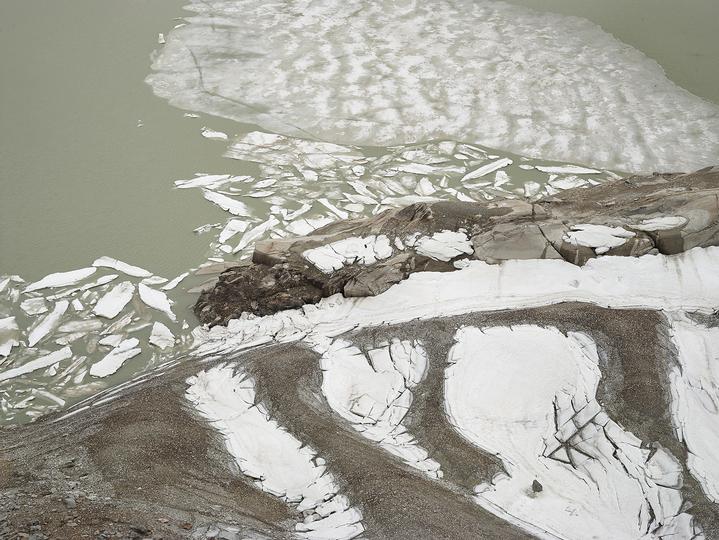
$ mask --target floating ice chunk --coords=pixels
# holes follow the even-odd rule
[[[270,229],[279,224],[279,220],[272,215],[269,219],[246,232],[241,239],[237,246],[233,250],[233,254],[243,250],[253,242],[259,238]]]
[[[578,224],[571,227],[572,230],[564,235],[563,240],[575,246],[583,246],[594,248],[596,252],[600,254],[608,251],[612,248],[618,247],[622,245],[630,238],[636,236],[636,233],[627,230],[621,227],[610,227],[602,225],[584,224]]]
[[[166,283],[169,279],[159,276],[152,275],[151,277],[142,279],[142,281],[141,282],[147,285],[158,285]]]
[[[304,218],[294,221],[287,226],[286,230],[292,234],[300,236],[308,235],[317,229],[334,221],[333,219],[325,216],[323,216],[316,218]]]
[[[76,298],[71,301],[71,305],[76,312],[82,311],[84,308],[84,306],[80,300]]]
[[[292,212],[288,213],[285,217],[286,220],[289,221],[293,220],[309,211],[313,207],[307,203],[303,203],[300,208]]]
[[[174,184],[176,188],[184,189],[200,187],[212,189],[212,188],[216,188],[230,180],[230,174],[223,174],[221,175],[201,175],[193,179],[181,180],[176,180]]]
[[[96,268],[90,267],[80,269],[71,271],[50,274],[38,281],[30,284],[22,291],[26,293],[46,288],[54,288],[76,284],[91,275],[96,271]]]
[[[0,356],[8,356],[14,346],[19,345],[20,330],[13,315],[11,317],[0,318]]]
[[[689,221],[685,218],[680,216],[664,216],[643,220],[639,225],[633,225],[632,228],[643,231],[652,232],[673,229],[683,227]]]
[[[68,301],[61,300],[56,303],[52,312],[48,314],[35,325],[33,326],[28,335],[28,346],[32,347],[45,337],[57,327],[62,317],[66,311],[69,305]]]
[[[43,298],[29,298],[20,303],[20,308],[28,315],[38,315],[47,312],[48,310],[45,299]]]
[[[393,252],[387,235],[371,235],[366,237],[352,237],[344,239],[304,251],[301,255],[321,271],[327,273],[340,269],[344,266],[353,264],[370,265],[376,262],[390,257]]]
[[[144,303],[150,307],[166,314],[172,321],[176,321],[176,317],[172,311],[171,306],[171,301],[169,300],[164,292],[153,289],[141,283],[138,286],[140,298]]]
[[[529,198],[537,195],[541,188],[541,185],[538,183],[533,181],[529,181],[524,184],[523,188],[524,196]]]
[[[177,285],[189,275],[189,272],[184,272],[160,288],[164,291],[165,291],[174,289]]]
[[[331,203],[328,199],[324,198],[319,198],[318,201],[324,206],[341,219],[346,219],[350,216],[342,210],[341,210]]]
[[[392,165],[392,169],[402,172],[406,172],[416,174],[432,174],[436,172],[437,168],[430,165],[419,163],[400,163],[393,166]]]
[[[91,366],[89,372],[91,376],[100,378],[113,374],[121,368],[124,362],[136,356],[141,353],[141,349],[137,347],[140,341],[136,338],[131,338],[121,342],[118,346],[109,353],[102,359]]]
[[[98,341],[98,345],[116,347],[123,341],[123,335],[119,334],[114,334],[106,336]]]
[[[105,267],[114,269],[122,272],[130,276],[142,278],[151,277],[153,274],[147,270],[136,266],[131,265],[113,258],[106,256],[104,256],[97,259],[93,262],[93,267]]]
[[[149,343],[158,347],[163,350],[169,347],[173,347],[175,342],[175,337],[171,331],[163,324],[159,322],[155,322],[152,327]]]
[[[203,127],[201,131],[202,136],[208,139],[219,140],[228,140],[228,136],[225,132],[216,131],[206,127]]]
[[[588,180],[583,179],[576,176],[569,176],[562,178],[550,178],[548,185],[555,189],[559,190],[563,190],[586,186],[588,184]]]
[[[427,177],[422,177],[419,181],[416,188],[415,187],[415,192],[419,195],[423,196],[427,196],[431,195],[437,191],[436,189]]]
[[[135,290],[134,286],[129,280],[116,285],[101,298],[94,307],[93,311],[96,315],[110,319],[115,318],[125,307],[131,300]]]
[[[461,179],[462,182],[482,177],[512,164],[513,160],[509,158],[502,158],[482,166],[464,175]]]
[[[498,188],[510,182],[511,180],[509,176],[505,171],[501,170],[496,172],[495,177],[493,184],[494,188]]]
[[[576,175],[587,174],[600,174],[601,171],[594,169],[573,165],[565,165],[563,166],[535,166],[536,169],[547,174],[572,174]]]
[[[419,237],[413,247],[417,253],[441,261],[447,261],[464,254],[473,254],[473,249],[472,244],[465,232],[444,230],[446,231],[436,232],[430,237]]]
[[[59,326],[57,331],[64,333],[80,333],[84,335],[92,331],[97,331],[103,327],[103,322],[96,319],[88,319],[84,320],[70,321]]]
[[[65,347],[59,350],[27,362],[21,366],[0,372],[0,382],[1,382],[41,369],[56,365],[62,361],[72,357],[72,352],[69,347]]]
[[[206,189],[203,189],[203,195],[205,199],[217,205],[224,210],[225,210],[234,215],[241,216],[251,216],[251,211],[244,203],[221,194],[210,191]]]
[[[246,220],[231,219],[220,233],[218,241],[222,244],[224,244],[235,235],[240,232],[244,232],[247,228],[249,224]]]
[[[158,33],[157,42],[159,44],[164,44],[167,42],[163,33]]]
[[[104,285],[116,279],[120,275],[114,274],[103,276],[91,282],[84,284],[77,290],[82,291],[86,291],[93,288]]]

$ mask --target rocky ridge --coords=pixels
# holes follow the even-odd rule
[[[246,312],[262,316],[316,302],[337,292],[349,297],[375,296],[418,271],[451,271],[462,266],[463,260],[476,259],[495,264],[514,259],[562,259],[580,266],[600,256],[638,256],[658,253],[671,255],[697,247],[719,244],[719,166],[686,174],[656,174],[649,176],[632,176],[590,188],[574,188],[535,202],[513,199],[484,203],[449,201],[415,204],[396,210],[389,210],[372,217],[331,223],[306,236],[257,242],[250,265],[232,267],[222,273],[214,286],[200,295],[194,310],[200,321],[209,325],[224,324]]]

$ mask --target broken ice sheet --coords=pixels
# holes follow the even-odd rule
[[[54,288],[76,284],[91,275],[96,271],[96,268],[90,267],[80,269],[66,272],[53,273],[46,276],[40,280],[30,284],[22,291],[26,293],[46,288]]]
[[[69,305],[69,301],[61,300],[56,303],[53,310],[32,326],[28,334],[28,346],[32,347],[39,342],[54,330],[58,325],[62,317],[66,311]]]
[[[105,377],[114,373],[121,368],[124,362],[136,356],[141,353],[141,349],[137,346],[140,341],[136,338],[131,338],[121,342],[109,353],[99,361],[93,364],[90,369],[90,375],[100,378]]]
[[[168,327],[159,322],[155,322],[152,327],[149,343],[156,346],[162,350],[174,346],[175,341],[175,337]]]
[[[14,315],[10,317],[0,318],[0,356],[8,356],[10,353],[13,347],[20,344],[19,337],[20,339],[20,330],[17,324]]]
[[[97,259],[93,262],[93,267],[105,267],[114,269],[134,277],[147,278],[153,275],[151,272],[142,268],[128,264],[124,262],[107,256],[104,256]]]
[[[140,298],[145,304],[152,308],[164,313],[174,322],[176,321],[176,317],[172,311],[171,306],[172,303],[164,292],[153,289],[141,283],[138,286]]]
[[[64,360],[72,357],[72,352],[69,347],[65,347],[59,350],[29,361],[15,368],[5,370],[0,372],[0,382],[5,381],[35,371],[55,365]]]
[[[131,300],[135,289],[134,285],[129,281],[125,281],[116,285],[101,298],[94,307],[93,311],[96,315],[110,319],[115,318],[125,307]]]
[[[212,191],[203,188],[203,196],[209,201],[214,203],[224,210],[234,215],[241,216],[250,216],[251,214],[249,207],[242,202]]]

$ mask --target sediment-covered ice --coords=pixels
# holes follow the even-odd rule
[[[439,463],[429,457],[428,452],[418,444],[401,423],[412,405],[412,389],[424,378],[427,367],[427,355],[420,342],[394,339],[390,342],[364,352],[346,340],[336,339],[319,361],[322,371],[322,391],[333,410],[348,421],[365,437],[375,442],[413,467],[421,470],[433,478],[442,477]]]
[[[687,446],[687,465],[692,475],[699,481],[706,496],[714,502],[719,504],[719,327],[707,328],[680,314],[674,314],[670,319],[672,339],[677,351],[678,366],[672,368],[669,375],[672,400],[672,415],[677,436]]]
[[[270,417],[263,404],[257,402],[253,380],[233,365],[219,365],[189,378],[186,396],[200,413],[223,435],[227,448],[243,473],[253,479],[259,488],[293,504],[308,517],[296,525],[299,537],[311,539],[329,538],[348,539],[359,535],[364,529],[361,523],[362,515],[340,492],[339,484],[323,464],[318,463],[317,452],[294,437]],[[323,511],[323,507],[331,507],[334,500],[334,506],[329,513]]]
[[[719,152],[719,107],[690,94],[669,81],[659,65],[585,19],[536,11],[501,1],[441,0],[429,4],[384,0],[368,3],[359,0],[318,2],[294,0],[284,4],[269,4],[259,0],[206,2],[195,0],[189,7],[195,12],[186,25],[171,31],[153,63],[154,72],[147,79],[155,92],[177,106],[259,125],[270,131],[317,140],[380,146],[445,138],[475,142],[523,155],[628,171],[693,170],[714,163]]]
[[[566,335],[553,328],[524,325],[511,327],[463,328],[455,335],[456,343],[449,353],[445,385],[445,409],[450,422],[464,437],[490,454],[500,456],[507,472],[476,488],[476,500],[483,507],[543,538],[612,539],[663,538],[667,531],[678,528],[677,538],[695,538],[700,531],[682,513],[682,465],[662,447],[651,448],[611,419],[595,398],[601,375],[596,347],[588,336],[571,332]]]

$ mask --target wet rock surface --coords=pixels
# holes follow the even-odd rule
[[[461,265],[462,259],[478,259],[493,265],[511,259],[562,259],[580,266],[600,256],[638,256],[655,253],[671,255],[696,247],[719,245],[719,168],[715,167],[687,174],[656,174],[649,176],[633,176],[594,187],[569,189],[554,197],[537,201],[507,200],[494,203],[445,202],[419,203],[397,210],[389,210],[371,218],[339,221],[320,228],[308,236],[257,242],[251,265],[230,268],[223,273],[213,288],[202,292],[194,311],[202,323],[223,324],[245,312],[264,315],[310,303],[339,292],[347,296],[375,296],[417,271],[450,271]],[[470,249],[463,249],[462,238],[471,245]],[[447,233],[459,236],[448,239]]]

